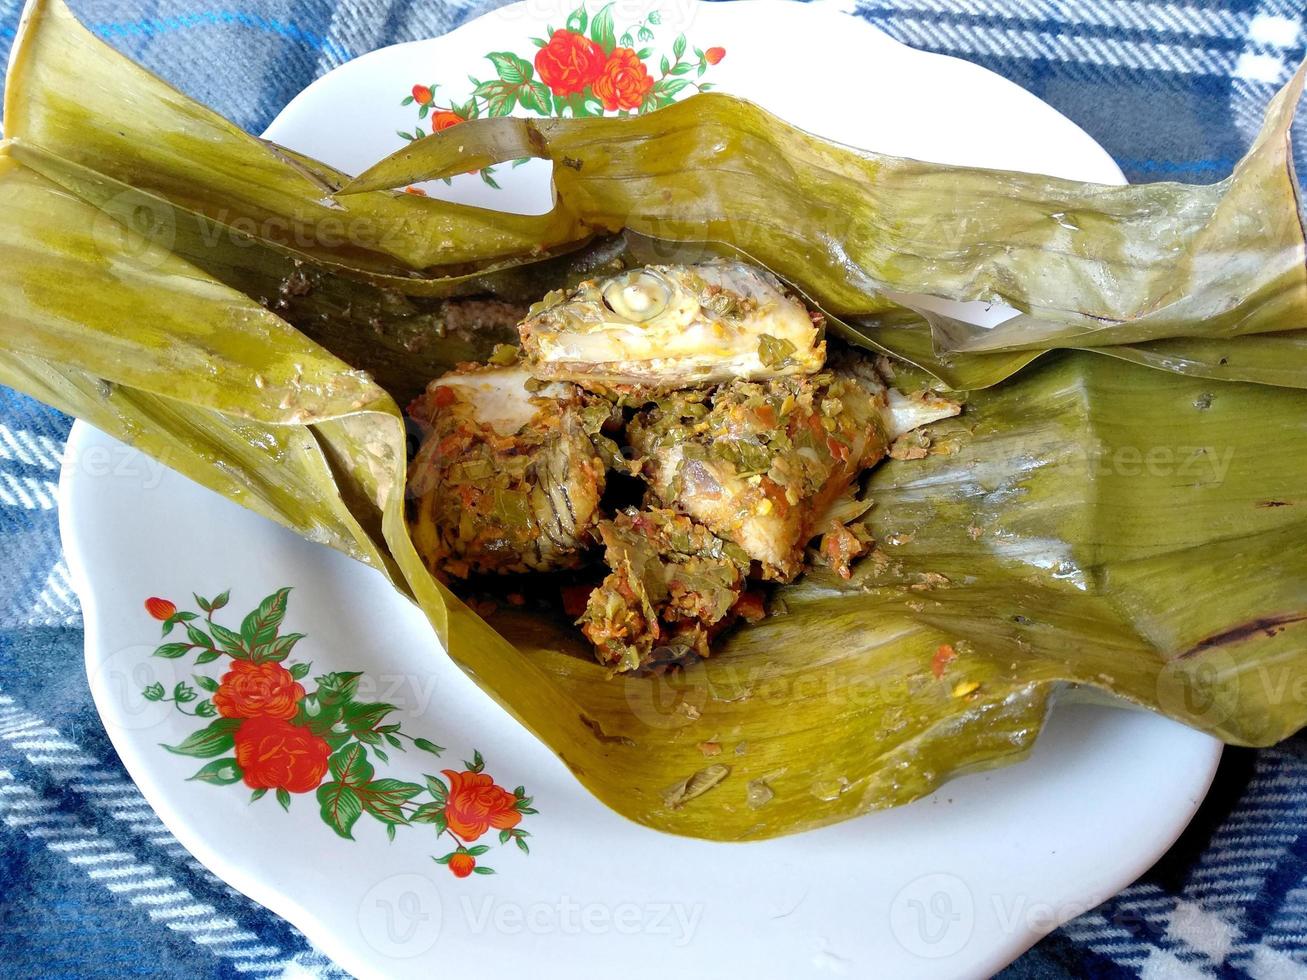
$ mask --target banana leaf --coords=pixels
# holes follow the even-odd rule
[[[249,135],[123,57],[79,25],[65,3],[30,2],[25,9],[11,54],[4,109],[5,135],[16,144],[31,144],[207,219],[241,240],[256,238],[290,256],[319,263],[406,292],[443,294],[461,287],[467,263],[475,262],[478,273],[535,259],[556,249],[564,251],[586,240],[590,233],[561,211],[542,216],[510,215],[410,195],[372,194],[344,203],[330,197],[349,178],[329,167]]]
[[[1125,187],[1080,183],[1044,176],[939,165],[848,148],[814,137],[743,100],[720,94],[699,95],[654,114],[596,120],[501,118],[479,120],[407,145],[342,188],[339,200],[525,156],[552,161],[560,216],[575,214],[592,226],[623,226],[660,240],[728,242],[824,300],[829,312],[843,318],[898,318],[902,311],[886,292],[1005,304],[1023,313],[989,330],[906,303],[930,323],[937,355],[1133,345],[1168,339],[1224,340],[1307,328],[1307,258],[1287,137],[1307,73],[1306,62],[1271,102],[1262,131],[1229,178],[1213,185],[1161,183]],[[1290,362],[1295,386],[1307,385],[1307,364],[1294,344],[1280,346]]]
[[[1109,694],[1240,744],[1269,744],[1304,726],[1307,616],[1307,398],[1294,363],[1251,345],[1300,350],[1292,322],[1277,332],[1207,336],[1205,320],[1186,321],[1176,336],[1104,347],[1121,361],[1086,352],[1021,349],[957,354],[935,350],[927,319],[885,299],[850,265],[833,280],[822,256],[842,225],[800,244],[812,267],[762,240],[737,198],[721,197],[714,245],[755,254],[832,312],[862,311],[844,325],[850,336],[992,385],[970,395],[964,416],[935,427],[930,456],[883,466],[871,477],[868,527],[880,545],[848,581],[818,569],[772,596],[773,617],[729,635],[713,658],[676,673],[612,677],[591,659],[573,626],[549,605],[503,606],[483,619],[424,570],[404,526],[405,426],[394,399],[456,361],[489,354],[497,330],[442,336],[436,325],[465,288],[517,295],[638,257],[642,248],[682,249],[680,235],[632,214],[635,236],[586,244],[619,223],[594,220],[591,191],[560,167],[559,190],[577,217],[505,221],[481,242],[472,233],[497,217],[378,190],[348,196],[360,214],[400,204],[416,224],[398,241],[300,247],[258,230],[229,240],[237,215],[327,221],[321,183],[344,186],[327,168],[246,137],[92,40],[55,1],[30,5],[9,86],[9,142],[0,156],[0,379],[84,418],[230,498],[372,566],[423,608],[451,657],[513,716],[554,750],[593,794],[618,812],[658,830],[725,841],[797,832],[917,798],[956,774],[1019,760],[1031,747],[1054,700]],[[1243,307],[1255,319],[1293,294],[1289,275],[1270,267]],[[75,126],[57,92],[68,91],[74,74],[96,78],[96,119]],[[997,209],[1011,189],[1052,185],[961,172]],[[1230,368],[1281,373],[1268,385],[1208,378]],[[1107,214],[1096,238],[1129,239],[1140,227]],[[668,182],[671,157],[617,183]],[[448,231],[458,242],[460,268],[428,246]],[[1037,268],[1047,258],[1033,239],[1014,249]],[[639,154],[610,133],[605,154]],[[1059,194],[1092,193],[1063,181]],[[906,388],[923,380],[904,366]]]
[[[901,306],[870,316],[837,316],[817,298],[799,289],[810,306],[823,309],[831,331],[850,343],[899,358],[925,372],[944,387],[962,392],[989,387],[1006,379],[1042,355],[1046,350],[1024,348],[956,354],[935,350],[927,317],[941,319],[933,311],[920,313]],[[1239,381],[1302,388],[1304,377],[1298,366],[1307,354],[1307,332],[1287,330],[1281,332],[1218,338],[1179,338],[1141,343],[1094,347],[1069,345],[1066,349],[1093,351],[1167,371],[1216,380]],[[628,229],[622,233],[623,256],[637,263],[694,262],[728,254],[758,263],[758,259],[737,246],[716,242],[689,243],[651,239]]]

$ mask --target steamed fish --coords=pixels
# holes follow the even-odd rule
[[[750,558],[737,546],[722,540],[688,517],[666,509],[638,510],[630,508],[599,524],[598,531],[611,572],[591,594],[580,623],[600,662],[621,672],[685,659],[689,655],[708,656],[710,640],[738,616],[741,607],[761,610],[761,604],[742,603]]]
[[[708,656],[714,638],[738,619],[763,615],[760,582],[790,582],[801,573],[817,538],[816,558],[846,577],[872,540],[859,519],[872,503],[858,495],[862,474],[886,457],[898,436],[961,411],[958,403],[924,392],[908,395],[890,386],[870,358],[842,349],[827,362],[820,320],[766,271],[730,259],[691,266],[647,266],[550,294],[519,325],[522,350],[498,347],[489,364],[465,364],[433,381],[408,412],[425,434],[409,473],[411,536],[429,568],[446,581],[481,573],[539,572],[607,565],[598,587],[567,586],[565,592],[581,601],[572,611],[601,663],[619,672]],[[892,453],[909,459],[919,446]]]
[[[597,521],[607,468],[598,448],[613,408],[569,383],[535,383],[521,365],[466,365],[435,380],[408,410],[425,435],[411,466],[408,485],[413,542],[429,568],[443,580],[479,573],[542,571],[575,567]]]
[[[857,553],[848,537],[842,537],[825,516],[865,470],[882,460],[896,435],[927,422],[959,413],[958,404],[926,395],[911,397],[889,390],[868,361],[851,354],[833,368],[809,376],[776,378],[761,382],[736,381],[710,391],[683,391],[664,396],[629,423],[627,433],[658,505],[683,512],[738,546],[761,566],[762,577],[786,583],[801,572],[807,543],[818,533],[835,531],[843,569]]]
[[[735,380],[804,375],[820,370],[826,357],[822,321],[768,272],[737,260],[722,260],[688,266],[650,266],[628,270],[608,278],[584,281],[571,292],[555,291],[534,307],[519,329],[524,353],[536,378],[571,381],[590,388],[633,386],[663,390]]]

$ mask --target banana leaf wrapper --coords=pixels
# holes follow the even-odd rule
[[[843,147],[810,135],[735,97],[700,95],[650,115],[599,120],[487,118],[408,145],[348,184],[340,195],[405,185],[523,156],[546,158],[554,164],[558,215],[576,216],[591,226],[623,227],[666,241],[727,241],[823,300],[830,314],[871,327],[904,325],[904,304],[931,326],[931,348],[909,339],[917,363],[959,387],[1011,373],[1046,349],[1132,347],[1117,356],[1158,367],[1182,358],[1186,373],[1304,386],[1307,369],[1295,332],[1307,327],[1307,268],[1288,134],[1307,71],[1305,63],[1269,106],[1264,128],[1230,177],[1216,184],[1095,185],[1036,175],[938,165]],[[911,304],[887,299],[889,292],[1006,304],[1022,314],[988,330]],[[1235,370],[1228,355],[1244,337],[1262,337]],[[1008,354],[976,363],[961,354]]]
[[[631,218],[639,237],[585,244],[605,226],[578,204],[566,232],[534,251],[525,242],[556,218],[476,241],[491,215],[415,198],[414,240],[289,247],[278,235],[238,234],[233,215],[299,216],[311,232],[322,203],[320,177],[341,186],[344,177],[240,133],[100,46],[56,3],[30,7],[10,83],[9,141],[0,154],[0,380],[83,418],[230,498],[373,567],[423,608],[452,657],[498,702],[559,755],[588,789],[619,813],[659,830],[718,840],[766,839],[917,799],[951,776],[1021,759],[1057,698],[1112,695],[1240,744],[1271,744],[1303,726],[1307,710],[1297,692],[1307,671],[1307,528],[1304,524],[1307,393],[1289,385],[1222,382],[1081,352],[991,351],[955,355],[964,372],[984,372],[991,387],[971,394],[964,417],[935,426],[929,455],[876,470],[867,522],[880,547],[847,581],[818,569],[772,596],[773,617],[731,634],[711,660],[667,675],[607,677],[566,619],[546,608],[503,606],[484,619],[426,574],[403,522],[407,432],[395,402],[456,361],[488,354],[496,333],[439,336],[438,322],[458,291],[519,295],[658,249],[685,255],[686,242]],[[771,262],[867,343],[936,357],[928,322],[859,285],[828,285],[816,241],[812,276],[765,255],[744,214],[710,240]],[[56,96],[74,66],[95,72],[94,92],[117,92],[75,128]],[[460,268],[425,247],[425,221],[440,222],[461,243]],[[1274,342],[1292,330],[1211,339],[1195,320],[1179,344]],[[348,196],[359,214],[410,200],[378,190]],[[1284,295],[1274,266],[1249,295]],[[109,138],[120,117],[146,144]],[[154,144],[189,135],[201,141],[164,154]],[[559,195],[580,197],[562,168]],[[890,319],[862,325],[848,309]],[[1110,347],[1148,352],[1153,341]],[[254,167],[256,190],[238,176]],[[924,380],[905,368],[905,387]]]

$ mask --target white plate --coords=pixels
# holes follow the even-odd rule
[[[291,921],[347,970],[364,977],[455,975],[558,977],[614,972],[623,977],[987,976],[1056,925],[1112,896],[1157,859],[1186,825],[1211,782],[1220,743],[1164,719],[1134,711],[1076,706],[1056,710],[1030,761],[1002,771],[959,779],[917,804],[777,841],[723,846],[660,835],[613,815],[582,790],[558,760],[517,725],[443,655],[421,615],[364,567],[274,526],[80,423],[70,441],[61,483],[61,527],[85,617],[87,667],[96,704],[122,761],[163,820],[189,850],[227,882]],[[157,682],[167,692],[198,674],[217,679],[230,664],[153,657],[160,630],[142,604],[147,597],[167,597],[184,610],[230,587],[232,603],[215,617],[232,628],[268,594],[293,585],[282,631],[307,633],[287,662],[313,661],[305,686],[327,671],[362,671],[359,696],[391,703],[404,732],[448,747],[439,760],[413,747],[373,761],[377,776],[416,781],[480,755],[497,786],[524,786],[534,801],[514,829],[529,830],[530,855],[488,831],[476,861],[498,873],[458,878],[432,859],[451,851],[430,825],[400,827],[394,841],[366,814],[345,841],[325,825],[312,794],[296,795],[285,813],[270,794],[252,804],[247,786],[187,781],[206,761],[164,751],[207,723],[141,693]],[[682,30],[693,48],[725,47],[704,78],[842,142],[934,159],[1042,171],[1083,179],[1120,180],[1120,173],[1088,135],[1021,89],[973,65],[908,49],[838,10],[782,3],[700,4],[667,0],[652,43],[654,64]],[[469,72],[484,80],[488,51],[533,53],[528,38],[565,21],[565,12],[534,2],[501,9],[445,37],[376,51],[329,74],[299,96],[269,130],[270,137],[346,169],[358,171],[400,143],[395,131],[415,124],[417,107],[399,105],[413,85],[437,82],[464,99]],[[547,174],[534,164],[498,173],[501,191],[470,175],[434,191],[483,204],[535,211],[547,205]],[[618,3],[618,33],[648,10],[641,2]]]

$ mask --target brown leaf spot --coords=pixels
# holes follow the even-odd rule
[[[611,735],[605,732],[599,721],[581,713],[580,718],[583,724],[590,729],[598,741],[605,744],[619,744],[633,747],[636,743],[627,736]]]
[[[1258,618],[1217,633],[1207,637],[1179,655],[1179,659],[1190,657],[1214,648],[1235,644],[1260,633],[1270,636],[1277,635],[1285,626],[1301,622],[1307,621],[1307,613],[1288,613],[1275,616]]]
[[[675,810],[712,789],[722,782],[731,773],[731,767],[724,764],[716,764],[704,768],[668,787],[662,793],[664,801],[669,808]]]
[[[925,591],[949,585],[949,579],[945,576],[939,573],[931,572],[917,573],[918,581],[908,587],[915,591]]]

